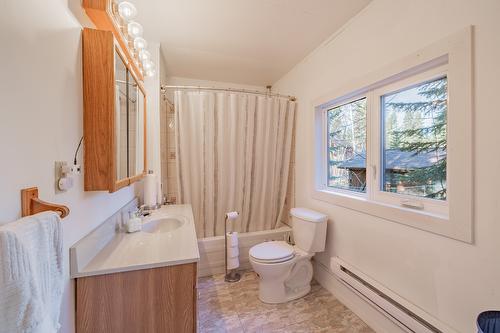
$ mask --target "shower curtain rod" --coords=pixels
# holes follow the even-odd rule
[[[287,98],[291,101],[296,101],[296,97],[294,96],[278,94],[276,93],[264,92],[253,90],[242,89],[226,88],[205,87],[199,86],[192,86],[170,85],[161,85],[161,91],[164,95],[167,89],[176,89],[199,90],[204,90],[221,91],[236,92],[252,94],[261,95],[265,95],[275,97],[280,97]]]

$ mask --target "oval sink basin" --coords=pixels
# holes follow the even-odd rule
[[[153,220],[143,224],[142,229],[143,232],[152,233],[165,233],[173,231],[179,228],[183,225],[183,221],[176,218],[162,218],[157,220]]]

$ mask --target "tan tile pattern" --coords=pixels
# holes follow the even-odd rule
[[[223,274],[212,277],[200,278],[198,284],[199,297],[198,302],[198,333],[205,333],[209,332],[260,333],[271,332],[282,333],[312,333],[321,332],[344,333],[374,333],[364,322],[326,290],[314,281],[311,292],[303,298],[285,303],[279,304],[264,304],[258,298],[258,276],[253,272],[249,271],[244,273],[240,282],[230,284],[223,281]]]
[[[161,122],[161,154],[162,174],[163,194],[170,203],[177,203],[177,193],[176,164],[175,141],[175,115],[173,107],[165,100],[162,104],[162,111],[160,116]]]

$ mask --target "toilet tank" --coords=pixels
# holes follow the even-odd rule
[[[327,222],[327,215],[304,208],[292,208],[290,213],[292,217],[292,229],[295,245],[306,252],[313,253],[324,251],[325,246]]]

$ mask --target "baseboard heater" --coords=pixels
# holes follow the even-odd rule
[[[396,294],[337,257],[331,258],[331,269],[338,279],[346,286],[371,304],[378,310],[394,322],[406,332],[419,333],[457,333],[455,331],[417,307]]]

